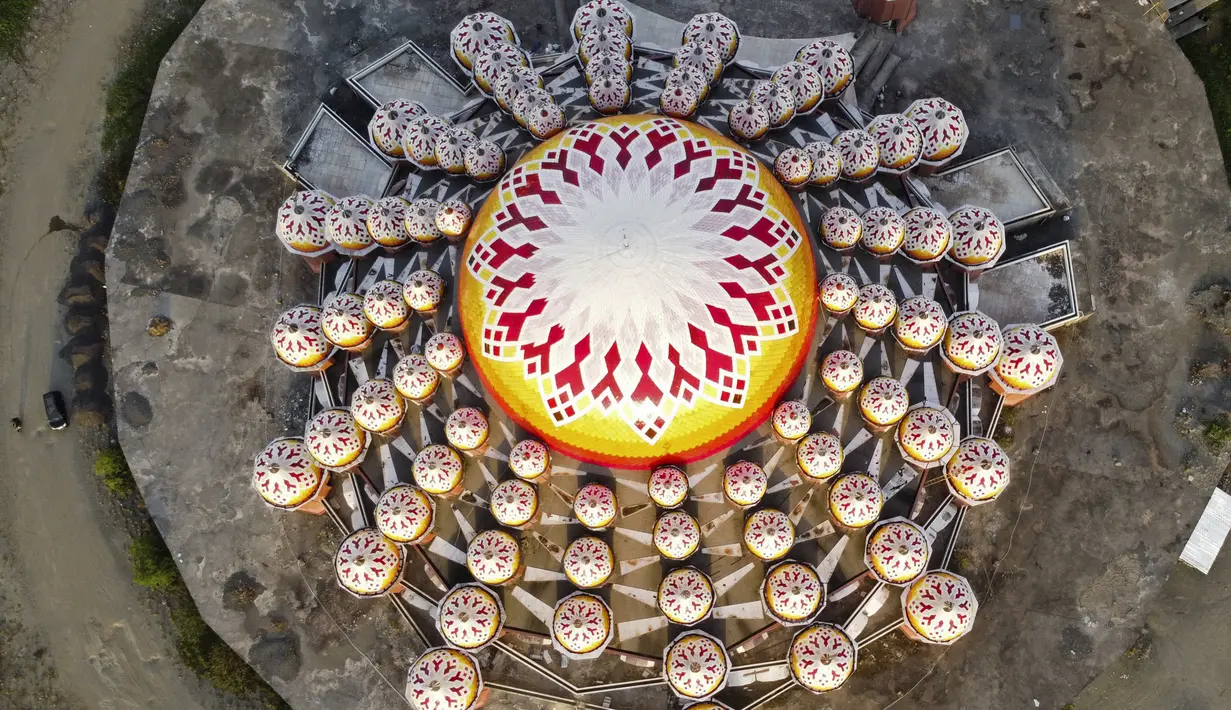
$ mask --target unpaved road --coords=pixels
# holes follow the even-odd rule
[[[104,86],[115,67],[117,47],[138,17],[141,0],[75,0],[42,29],[50,34],[37,42],[44,52],[32,57],[24,104],[15,112],[5,171],[6,192],[0,200],[0,413],[4,420],[19,414],[26,422],[25,433],[0,428],[0,486],[4,515],[0,517],[0,654],[0,708],[77,707],[110,710],[169,708],[180,710],[217,706],[210,692],[180,666],[154,607],[133,584],[126,552],[127,535],[107,509],[92,475],[88,452],[76,430],[49,431],[41,410],[41,393],[53,387],[72,397],[71,372],[58,355],[61,337],[56,299],[76,245],[74,231],[47,233],[50,218],[58,215],[71,224],[81,220],[88,181],[96,169]]]

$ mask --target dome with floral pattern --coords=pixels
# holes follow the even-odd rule
[[[478,650],[495,640],[504,628],[505,613],[499,596],[480,583],[465,583],[453,587],[441,599],[437,607],[436,627],[448,645],[465,650]]]
[[[877,580],[890,585],[904,585],[912,583],[926,571],[931,552],[931,544],[924,529],[909,519],[898,517],[880,523],[868,534],[865,544],[865,562]]]
[[[771,618],[786,626],[796,626],[807,622],[823,608],[826,602],[826,586],[812,566],[798,561],[786,560],[776,564],[767,571],[760,589],[763,606]]]
[[[968,581],[963,577],[949,572],[937,570],[928,573],[903,590],[901,598],[902,607],[908,629],[916,639],[929,643],[945,645],[951,644],[963,636],[972,628],[978,608],[978,603]]]
[[[798,632],[792,640],[788,656],[792,676],[799,685],[815,694],[839,689],[849,678],[856,668],[858,651],[853,639],[838,625],[827,623],[817,623]]]
[[[676,695],[685,699],[704,700],[714,695],[725,687],[731,667],[731,661],[723,644],[711,635],[698,631],[688,631],[681,634],[667,646],[664,652],[663,672],[669,686]]]
[[[844,458],[844,454],[841,442],[836,436],[827,432],[809,434],[799,444],[796,454],[797,463],[802,474],[806,477],[815,481],[827,480],[840,472]]]
[[[1054,384],[1063,363],[1063,357],[1055,337],[1036,325],[1030,324],[1008,325],[1003,331],[1003,350],[999,360],[991,372],[992,379],[1005,393],[1020,394],[1033,394]]]
[[[390,487],[383,492],[378,500],[374,515],[377,527],[387,538],[401,544],[418,544],[426,539],[433,530],[435,518],[435,503],[431,497],[421,489],[409,484],[400,483]]]
[[[658,586],[657,597],[658,608],[671,623],[688,626],[698,623],[709,617],[713,609],[716,596],[714,588],[708,576],[694,567],[680,567],[672,570],[664,575]]]
[[[960,442],[956,452],[946,465],[945,471],[947,484],[952,495],[967,505],[977,505],[993,501],[1007,488],[1010,478],[1010,460],[1001,447],[992,439],[980,437],[967,437]]]
[[[293,510],[313,499],[328,482],[328,477],[307,452],[303,439],[292,437],[283,437],[270,442],[254,460],[252,485],[268,506],[286,510]]]
[[[829,511],[835,521],[844,528],[859,529],[870,525],[878,520],[884,503],[884,496],[880,486],[875,479],[864,473],[850,473],[838,477],[831,486],[828,497]]]
[[[375,597],[387,594],[399,584],[404,566],[404,559],[400,548],[374,527],[366,527],[353,532],[342,541],[334,557],[335,576],[343,589],[358,597]]]

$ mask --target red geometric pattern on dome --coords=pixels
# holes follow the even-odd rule
[[[980,375],[996,364],[1001,354],[1003,344],[1000,327],[994,320],[978,311],[966,311],[952,314],[943,341],[943,353],[947,362],[955,369],[969,375]]]
[[[896,438],[903,452],[914,462],[933,463],[941,460],[953,450],[957,442],[956,420],[948,410],[936,405],[921,404],[911,407],[898,425]]]
[[[768,113],[771,128],[777,128],[787,124],[795,115],[795,99],[793,94],[787,87],[781,86],[770,81],[763,81],[756,84],[749,96],[751,100],[762,105]]]
[[[376,327],[385,330],[394,330],[403,325],[409,317],[409,309],[402,296],[402,285],[394,280],[383,280],[377,282],[370,287],[364,298],[364,313]]]
[[[823,187],[831,184],[841,176],[841,154],[831,145],[824,142],[817,141],[805,144],[804,149],[809,155],[812,161],[812,170],[809,180],[810,184]]]
[[[800,562],[786,561],[777,564],[767,572],[761,589],[763,601],[771,616],[778,620],[789,624],[802,622],[817,613],[825,602],[826,594],[824,585],[813,567]]]
[[[424,354],[431,366],[439,372],[448,372],[458,367],[465,358],[465,349],[460,337],[452,333],[446,332],[440,332],[430,337],[424,348]]]
[[[489,182],[494,180],[503,172],[505,160],[504,152],[497,143],[486,139],[477,141],[466,150],[464,162],[466,173],[472,179],[478,182]],[[508,75],[507,71],[501,77]]]
[[[580,6],[573,16],[572,29],[575,38],[580,39],[591,32],[597,30],[612,29],[622,32],[629,37],[633,37],[633,20],[632,15],[624,5],[616,0],[590,0]]]
[[[866,560],[874,575],[884,583],[896,585],[909,584],[925,572],[930,554],[930,544],[922,528],[906,519],[898,519],[880,524],[869,534],[866,545]]]
[[[502,482],[492,491],[491,508],[492,514],[500,524],[512,527],[524,525],[531,521],[538,512],[539,504],[537,490],[535,486],[520,479],[510,479]]]
[[[680,66],[672,69],[668,72],[664,81],[664,89],[679,86],[690,86],[697,94],[698,100],[702,101],[708,96],[709,86],[706,76],[692,66]]]
[[[375,511],[376,526],[385,536],[398,543],[414,544],[421,540],[433,528],[435,511],[433,501],[424,491],[408,484],[397,484],[386,490],[379,499]]]
[[[672,690],[681,697],[693,699],[705,699],[718,692],[725,686],[731,663],[722,644],[707,634],[693,631],[682,634],[669,645],[664,654],[664,675]]]
[[[702,13],[693,16],[685,25],[682,31],[682,43],[687,44],[696,41],[712,43],[721,49],[724,63],[729,63],[735,58],[740,40],[740,34],[737,26],[734,21],[724,15],[717,13]]]
[[[322,329],[322,310],[315,306],[301,304],[282,313],[271,329],[270,338],[277,356],[282,362],[293,367],[312,367],[322,362],[333,348],[324,336]]]
[[[802,473],[807,477],[814,480],[826,480],[840,472],[844,457],[841,441],[835,435],[825,432],[807,435],[798,446],[796,457],[797,463]]]
[[[505,41],[496,41],[482,51],[473,62],[472,73],[475,85],[485,94],[489,96],[494,96],[494,85],[501,74],[516,67],[529,67],[529,61],[524,52],[512,43]]]
[[[420,167],[429,168],[437,166],[435,147],[436,141],[451,126],[439,117],[428,115],[413,119],[404,132],[405,152],[407,158]],[[408,218],[407,227],[413,238],[424,243],[432,241],[429,233],[416,236],[417,232]],[[412,203],[417,205],[424,201],[437,202],[428,198],[421,198]],[[416,220],[422,216],[417,213]],[[430,218],[434,219],[434,211]]]
[[[445,648],[429,649],[412,664],[407,677],[407,697],[416,710],[467,710],[475,704],[482,686],[480,674],[475,662],[463,652]]]
[[[499,600],[492,592],[478,584],[464,584],[453,588],[442,598],[438,606],[438,627],[442,635],[449,644],[464,649],[477,649],[493,640],[503,625],[503,612]]]
[[[713,607],[715,594],[712,584],[708,576],[694,567],[676,568],[667,573],[660,582],[657,594],[658,607],[673,624],[690,625],[697,623],[708,617]]]
[[[859,404],[862,413],[865,418],[877,425],[886,426],[897,423],[906,413],[909,406],[909,397],[904,387],[896,379],[881,376],[871,379],[865,384],[860,393]]]
[[[330,241],[342,252],[358,255],[374,245],[374,241],[367,227],[367,220],[370,212],[376,207],[376,202],[365,196],[350,196],[337,201],[330,208],[326,216],[326,233]]]
[[[621,77],[615,76],[606,76],[598,80],[589,87],[589,100],[592,107],[601,114],[608,115],[618,113],[626,108],[631,98],[630,84]]]
[[[450,40],[453,56],[464,69],[472,69],[475,61],[484,51],[500,42],[517,43],[517,37],[512,24],[498,15],[488,12],[478,12],[466,16],[454,27],[450,34]]]
[[[314,460],[324,468],[333,469],[345,468],[355,463],[361,457],[369,442],[367,433],[358,426],[348,409],[340,408],[331,408],[320,412],[310,420],[306,428],[304,440],[306,448]]]
[[[835,249],[848,249],[856,245],[862,237],[863,223],[859,215],[850,208],[838,206],[828,209],[822,217],[820,228],[822,240],[829,247]],[[843,163],[839,152],[839,165]]]
[[[768,109],[760,103],[749,99],[738,102],[732,106],[728,113],[728,126],[733,136],[738,140],[747,142],[756,140],[764,136],[770,126],[770,115]],[[681,67],[680,69],[693,69],[690,67]]]
[[[421,269],[409,274],[403,288],[403,297],[407,304],[417,312],[430,313],[438,308],[444,296],[445,284],[440,275],[431,269]]]
[[[325,224],[327,215],[335,200],[327,193],[320,191],[300,191],[290,196],[280,207],[277,214],[276,233],[278,237],[286,247],[295,252],[309,255],[321,252],[330,246]]]
[[[487,530],[481,532],[472,539],[467,549],[467,567],[477,581],[487,584],[500,585],[510,580],[518,571],[522,563],[521,551],[518,541],[510,534],[501,530]]]
[[[942,258],[948,249],[952,238],[952,227],[945,216],[937,210],[926,207],[917,207],[907,212],[903,217],[905,224],[905,239],[902,246],[903,253],[909,258],[919,263],[930,263]]]
[[[400,157],[403,153],[404,131],[412,120],[427,113],[426,109],[417,102],[398,99],[385,103],[375,112],[368,125],[369,136],[380,151],[391,156]]]
[[[737,505],[744,506],[753,506],[760,502],[767,489],[768,477],[761,466],[749,461],[737,461],[726,468],[724,472],[723,483],[724,492],[728,499]]]
[[[542,77],[531,67],[524,67],[518,66],[510,69],[499,76],[494,85],[494,91],[497,102],[501,109],[507,113],[512,113],[515,99],[523,90],[534,88],[542,89],[544,85]]]
[[[798,400],[790,400],[780,403],[775,409],[771,418],[773,429],[780,437],[789,441],[793,441],[803,438],[808,432],[811,427],[812,421],[811,413],[807,406],[806,402]]]
[[[838,150],[842,161],[842,175],[845,179],[858,181],[865,179],[874,174],[879,166],[879,147],[874,139],[861,129],[850,129],[840,133],[833,139],[831,144]]]
[[[841,524],[850,528],[860,528],[875,522],[879,517],[883,506],[884,498],[882,490],[876,480],[865,474],[845,474],[834,481],[829,492],[829,509],[834,518]]]
[[[388,591],[400,576],[404,561],[400,549],[375,527],[358,529],[343,540],[335,556],[335,570],[338,580],[345,589],[358,596],[370,596],[382,594]]]
[[[942,161],[954,156],[963,148],[968,136],[968,128],[962,112],[946,100],[938,98],[932,98],[914,101],[903,114],[912,121],[920,131],[923,140],[922,159],[933,162]]]
[[[431,367],[426,357],[420,354],[410,354],[400,359],[395,367],[393,377],[395,385],[400,393],[405,397],[413,401],[425,400],[433,394],[439,386],[439,375],[436,370]]]
[[[606,77],[617,77],[631,83],[632,77],[632,66],[629,60],[616,51],[604,51],[594,55],[585,68],[585,77],[588,84],[592,84]]]
[[[858,302],[860,291],[858,284],[853,277],[843,273],[831,273],[824,278],[820,285],[820,295],[822,304],[827,311],[834,314],[844,314],[850,311]]]
[[[424,490],[435,495],[443,495],[453,490],[461,482],[464,471],[463,463],[459,454],[448,446],[433,443],[423,448],[415,458],[412,467],[412,475],[417,485]]]
[[[437,134],[433,148],[437,167],[452,175],[465,174],[465,151],[478,140],[476,135],[472,132],[459,126],[447,126]],[[436,227],[448,236],[440,220],[441,211],[439,209],[436,216]],[[456,202],[454,199],[446,202]]]
[[[652,534],[653,543],[660,555],[668,559],[683,560],[695,553],[700,544],[701,537],[699,525],[693,517],[685,511],[669,511],[659,517],[655,523]]]
[[[861,287],[853,313],[856,323],[867,330],[881,330],[889,326],[895,319],[898,311],[896,299],[892,291],[880,283],[872,283]]]
[[[605,528],[615,521],[618,509],[617,497],[612,489],[597,483],[591,483],[582,487],[575,496],[573,508],[575,517],[586,527],[597,530]]]
[[[573,655],[588,655],[602,649],[611,639],[612,620],[610,610],[601,598],[590,593],[578,592],[567,597],[557,604],[553,616],[552,631],[554,640],[566,652]]]
[[[472,451],[479,448],[487,441],[489,433],[489,425],[486,417],[480,410],[470,407],[464,407],[454,411],[446,420],[445,430],[446,438],[450,445],[461,451]]]
[[[405,402],[391,380],[380,378],[372,378],[363,383],[353,394],[350,407],[351,413],[358,425],[369,432],[380,433],[388,431],[400,424],[405,414]]]
[[[781,66],[772,74],[771,79],[774,83],[789,89],[795,101],[795,111],[796,115],[811,113],[825,96],[825,85],[823,80],[816,70],[806,64],[798,62],[790,62]]]
[[[270,442],[256,458],[254,463],[253,484],[257,491],[269,505],[280,508],[289,509],[296,507],[311,498],[321,486],[325,475],[307,453],[302,438],[281,438]]]
[[[797,52],[795,60],[813,68],[821,78],[824,85],[826,98],[832,98],[842,93],[854,78],[854,64],[849,52],[842,46],[830,40],[822,39],[811,42]]]
[[[942,571],[932,571],[903,591],[902,599],[905,615],[910,626],[927,641],[942,644],[951,643],[967,633],[973,625],[978,605],[967,580],[963,577]]]
[[[686,474],[678,468],[673,466],[661,466],[653,470],[647,483],[648,494],[655,504],[665,508],[673,508],[682,504],[687,496],[689,484]]]
[[[827,389],[839,393],[845,393],[853,391],[862,384],[864,372],[862,362],[857,354],[848,350],[837,350],[826,355],[822,361],[821,370],[822,382]]]
[[[712,84],[718,81],[724,66],[721,50],[716,46],[707,43],[695,42],[680,47],[674,54],[673,67],[688,66],[697,69],[706,79],[708,83]]]
[[[745,522],[743,536],[745,545],[751,553],[762,560],[771,561],[779,559],[787,554],[793,546],[795,541],[794,526],[786,513],[775,509],[763,509],[755,511]]]
[[[875,117],[867,126],[866,130],[877,142],[880,153],[880,164],[882,168],[896,172],[908,170],[919,162],[922,148],[922,138],[918,128],[911,121],[901,114],[884,114]]]
[[[802,148],[789,147],[782,150],[775,159],[774,168],[775,176],[785,185],[789,187],[799,187],[807,183],[810,178],[812,169],[811,158]]]
[[[405,228],[405,221],[410,208],[410,202],[400,196],[390,196],[377,201],[376,208],[371,210],[368,215],[367,226],[373,238],[378,244],[390,248],[397,248],[407,244],[411,239]]]
[[[593,588],[605,584],[610,578],[614,570],[614,555],[609,545],[600,538],[587,536],[573,540],[566,549],[562,563],[566,577],[575,585],[582,588]]]
[[[687,85],[665,86],[660,98],[660,109],[666,115],[679,119],[686,119],[692,116],[698,108],[700,101],[698,94],[695,89]]]
[[[587,65],[596,58],[604,54],[613,53],[627,60],[632,60],[632,45],[627,35],[618,30],[598,30],[588,33],[581,38],[578,45],[578,56],[582,63]]]
[[[894,209],[887,207],[875,207],[865,211],[861,217],[863,224],[860,245],[869,252],[881,256],[891,255],[897,252],[904,240],[905,234],[904,222]]]
[[[942,339],[947,327],[947,320],[942,307],[937,301],[923,296],[916,296],[907,299],[899,304],[898,314],[894,324],[894,334],[898,341],[908,348],[917,349],[928,349],[938,344]]]
[[[949,217],[953,230],[953,242],[948,253],[951,260],[961,266],[985,268],[990,268],[1005,251],[1005,230],[1003,225],[990,210],[981,207],[965,206],[953,212]]]
[[[818,623],[798,633],[791,643],[789,661],[793,676],[802,687],[814,693],[832,691],[842,686],[854,671],[857,661],[857,652],[855,644],[846,632],[836,625],[825,623]]]
[[[516,443],[509,455],[509,465],[513,473],[520,478],[528,480],[537,478],[547,472],[550,458],[549,450],[543,443],[532,439],[525,439]]]
[[[951,490],[962,498],[969,502],[982,502],[994,499],[1008,486],[1010,475],[1010,460],[1000,446],[990,439],[978,437],[968,437],[960,442],[957,451],[946,466],[946,475]]]
[[[996,378],[1014,390],[1030,392],[1046,387],[1055,380],[1063,360],[1061,352],[1054,337],[1036,325],[1010,325],[1003,332],[1004,345],[1002,355],[995,369]]]
[[[420,244],[430,244],[443,237],[435,223],[435,216],[440,207],[440,202],[430,198],[420,198],[413,201],[405,219],[404,225],[410,238]]]
[[[507,173],[495,193],[494,228],[478,237],[465,266],[483,286],[486,313],[482,326],[483,353],[489,359],[523,362],[526,379],[537,380],[544,404],[557,425],[567,424],[595,408],[605,414],[617,413],[647,444],[658,441],[677,414],[702,399],[725,407],[742,408],[748,394],[748,372],[764,341],[790,337],[801,329],[796,308],[784,286],[786,263],[803,239],[755,185],[759,167],[752,155],[718,146],[674,119],[660,118],[641,124],[589,123],[569,130],[564,149],[548,151],[539,159],[523,162]],[[646,200],[658,200],[686,226],[672,248],[679,250],[668,278],[627,298],[638,306],[613,311],[611,294],[629,289],[616,278],[574,267],[593,239],[571,236],[592,224],[575,218],[609,214],[623,201],[594,195],[610,190],[636,200],[638,209],[647,210]],[[620,327],[625,320],[642,317],[646,303],[670,303],[680,318],[655,329]],[[601,295],[603,308],[589,309],[578,305]],[[713,222],[721,214],[722,232],[701,228]],[[595,288],[595,279],[610,279],[610,288]],[[649,187],[661,177],[670,187]],[[555,284],[550,291],[535,284]]]

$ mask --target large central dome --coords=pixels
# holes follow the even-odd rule
[[[528,152],[491,193],[477,217],[466,245],[459,290],[464,337],[484,384],[510,416],[564,452],[582,460],[622,468],[643,468],[658,462],[695,460],[727,446],[761,423],[805,360],[815,319],[815,265],[811,245],[795,205],[768,170],[739,145],[699,125],[658,116],[620,116],[573,127]]]

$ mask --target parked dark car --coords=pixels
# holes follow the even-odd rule
[[[67,418],[65,406],[63,399],[58,391],[52,391],[43,395],[43,400],[47,421],[53,430],[60,430],[67,426]]]

